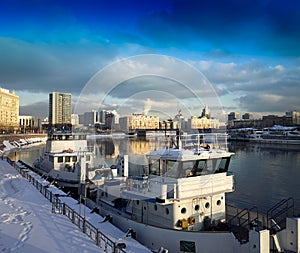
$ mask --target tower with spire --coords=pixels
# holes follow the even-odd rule
[[[211,116],[210,111],[211,110],[209,110],[207,105],[205,105],[204,109],[202,111],[201,118],[203,117],[207,117],[205,118],[210,119]]]

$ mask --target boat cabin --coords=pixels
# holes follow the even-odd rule
[[[183,230],[196,230],[208,229],[209,224],[217,224],[225,220],[225,193],[234,191],[233,175],[227,171],[232,153],[223,150],[215,149],[190,150],[182,149],[169,149],[153,151],[148,155],[149,165],[149,175],[137,177],[127,177],[126,182],[122,187],[122,181],[113,183],[109,181],[105,182],[99,195],[99,199],[113,204],[118,202],[118,209],[122,210],[134,220],[151,225],[168,228]]]

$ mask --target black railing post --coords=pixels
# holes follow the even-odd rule
[[[99,229],[97,229],[96,234],[96,245],[100,247],[101,247],[101,234]]]
[[[84,216],[83,223],[83,233],[86,234],[86,220]]]
[[[72,208],[72,223],[75,223],[75,212]]]

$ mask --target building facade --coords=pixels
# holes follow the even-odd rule
[[[150,116],[142,114],[133,114],[123,117],[121,117],[119,121],[121,130],[127,132],[138,130],[153,129],[153,130],[158,129],[159,129],[159,117],[157,116]]]
[[[193,116],[189,119],[188,120],[188,129],[186,130],[197,130],[195,129],[202,130],[215,129],[219,129],[222,125],[218,119],[211,118],[207,118],[206,116],[200,118],[195,116]]]
[[[244,116],[248,114],[244,114],[242,119],[237,119],[229,120],[228,123],[228,128],[254,128],[261,129],[265,127],[271,127],[275,125],[288,126],[299,126],[300,124],[300,116],[299,112],[295,111],[289,111],[291,112],[286,112],[284,116],[270,115],[262,116],[262,118],[258,119],[253,119],[253,117],[247,117],[249,116]],[[229,114],[228,117],[229,119]]]
[[[299,126],[300,124],[300,113],[297,111],[288,111],[290,112],[286,112],[286,116],[291,118],[292,120],[292,124],[295,125]]]
[[[66,128],[70,128],[71,126],[72,101],[70,100],[72,99],[71,94],[60,93],[56,92],[53,92],[49,94],[49,126],[52,128],[56,128],[58,129],[62,127]]]
[[[79,115],[77,114],[72,114],[71,117],[71,122],[72,126],[78,126],[79,124]]]
[[[20,129],[22,133],[30,132],[34,131],[35,128],[38,128],[38,126],[35,126],[35,117],[33,116],[20,116],[18,117],[19,119],[19,123]]]
[[[9,133],[16,132],[19,128],[19,123],[18,119],[19,115],[19,96],[17,96],[13,90],[11,93],[6,89],[0,88],[0,131],[5,133]]]

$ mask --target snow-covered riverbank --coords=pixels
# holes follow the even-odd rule
[[[23,138],[12,141],[13,140],[3,140],[2,144],[1,142],[0,145],[0,155],[3,156],[7,155],[8,153],[18,149],[25,148],[29,148],[35,145],[38,145],[46,143],[47,137],[31,137],[29,138]]]
[[[104,248],[100,248],[65,216],[52,213],[52,205],[28,180],[24,178],[9,164],[4,160],[0,160],[0,252],[17,252],[28,253],[37,252],[41,253],[70,252],[105,252]],[[125,252],[151,252],[132,239],[125,236],[123,232],[114,227],[109,223],[101,223],[104,218],[92,212],[86,207],[87,220],[106,233],[115,241],[122,242],[126,242],[127,247]],[[74,209],[79,209],[80,205],[76,201],[69,198],[68,205]]]

